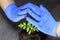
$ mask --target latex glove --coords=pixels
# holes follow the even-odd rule
[[[18,7],[14,4],[11,4],[6,8],[5,13],[5,14],[8,18],[9,19],[14,22],[17,22],[26,17],[27,11],[27,9],[20,9],[24,6],[20,7]]]
[[[38,21],[35,21],[32,19],[28,17],[26,17],[26,20],[37,27],[40,31],[44,33],[49,35],[57,37],[56,36],[57,32],[56,34],[57,30],[57,28],[58,22],[56,21],[55,20],[47,9],[42,5],[40,5],[40,8],[37,6],[33,4],[31,4],[29,3],[30,6],[29,7],[30,10],[28,10],[29,14],[36,20]],[[26,7],[26,6],[25,5],[25,7]]]

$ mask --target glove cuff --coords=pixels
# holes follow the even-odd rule
[[[14,3],[9,5],[8,5],[6,9],[5,8],[5,13],[12,10],[13,8],[17,7]]]
[[[49,32],[49,35],[56,37],[57,37],[57,32],[58,22],[56,22],[55,21],[54,26],[52,26],[53,31],[52,29],[50,34]],[[53,29],[53,27],[54,27],[54,28]]]
[[[14,15],[13,14],[15,10],[17,7],[14,3],[9,5],[8,6],[5,10],[6,11],[4,11],[6,16],[9,20],[14,21],[13,18]],[[13,16],[12,17],[12,15],[13,15]]]

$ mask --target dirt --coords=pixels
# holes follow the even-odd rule
[[[20,32],[19,35],[19,40],[45,40],[47,37],[48,36],[40,32],[34,33],[33,33],[30,35],[28,35],[24,30]]]

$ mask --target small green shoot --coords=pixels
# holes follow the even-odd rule
[[[26,31],[29,35],[34,32],[39,32],[39,30],[33,25],[28,22],[27,25],[24,21],[24,23],[21,23],[17,26],[20,28],[24,30],[26,30]]]

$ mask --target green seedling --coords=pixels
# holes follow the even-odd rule
[[[26,31],[29,35],[34,32],[39,32],[39,30],[33,25],[28,22],[28,23],[23,22],[25,23],[21,23],[17,26],[20,28]]]

